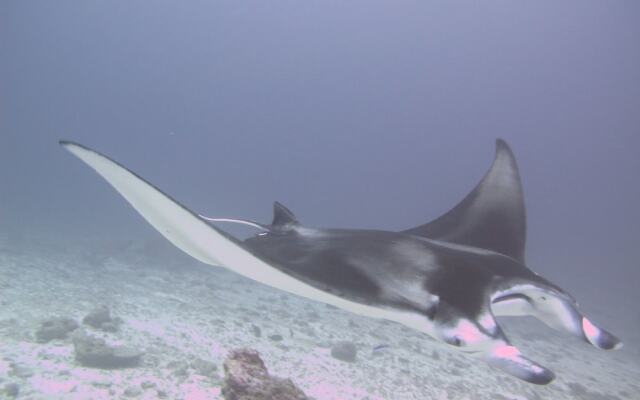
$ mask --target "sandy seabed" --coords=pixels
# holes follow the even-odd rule
[[[135,242],[100,238],[65,242],[65,238],[23,237],[19,240],[0,236],[0,398],[13,398],[8,392],[18,389],[18,399],[222,399],[221,388],[224,377],[222,362],[231,349],[246,347],[258,350],[272,375],[291,378],[307,395],[318,400],[477,400],[570,399],[607,400],[640,399],[640,361],[630,345],[617,352],[605,352],[556,332],[529,318],[500,320],[511,339],[528,356],[553,370],[558,378],[548,386],[535,386],[499,372],[483,363],[398,324],[361,317],[257,284],[220,268],[210,267],[193,261],[158,239]],[[34,335],[42,322],[55,316],[75,319],[89,335],[104,338],[109,344],[130,346],[145,351],[140,365],[134,368],[108,370],[83,367],[75,359],[71,337],[39,344]],[[100,305],[107,305],[114,316],[123,320],[118,332],[103,332],[82,324],[83,317]],[[331,357],[331,346],[340,341],[354,342],[358,350],[356,362],[345,362]],[[193,366],[200,359],[216,366],[206,373]],[[590,315],[596,323],[614,316]],[[389,347],[374,351],[381,344]]]

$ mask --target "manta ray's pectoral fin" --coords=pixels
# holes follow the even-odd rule
[[[548,384],[555,378],[555,374],[550,370],[524,356],[517,348],[507,343],[497,346],[484,354],[485,361],[491,366],[523,380],[532,383],[542,385]]]
[[[97,152],[81,145],[61,140],[60,144],[91,167],[119,192],[153,227],[174,245],[193,257],[207,264],[224,267],[253,280],[300,296],[309,298],[342,308],[348,309],[351,304],[335,296],[318,289],[286,274],[273,265],[250,252],[238,239],[209,224],[202,218],[154,186],[120,164]],[[361,310],[354,306],[357,312]]]
[[[413,314],[400,314],[395,312],[348,300],[332,293],[322,290],[288,274],[271,260],[264,259],[255,254],[240,241],[227,233],[211,225],[207,221],[128,169],[100,153],[78,144],[62,140],[60,144],[91,167],[119,192],[141,215],[149,223],[174,245],[186,253],[204,263],[223,267],[253,280],[290,293],[339,308],[353,313],[398,321],[412,326],[421,326],[424,321],[422,315],[413,319]],[[296,220],[278,204],[278,214],[275,222],[285,221],[285,225],[289,226]]]
[[[252,255],[241,247],[236,239],[219,229],[208,224],[205,220],[170,197],[154,186],[120,164],[97,152],[81,145],[66,141],[60,141],[61,145],[91,167],[119,192],[151,225],[174,245],[193,257],[204,263],[220,266],[228,266],[234,258],[252,261]]]
[[[505,141],[498,139],[496,143],[496,155],[492,166],[475,188],[458,204],[452,209],[440,217],[430,222],[405,231],[404,233],[492,250],[512,257],[522,262],[524,258],[526,233],[526,218],[523,193],[518,168],[514,155]]]

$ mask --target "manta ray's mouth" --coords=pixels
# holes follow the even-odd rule
[[[492,302],[492,304],[496,304],[498,303],[505,302],[513,300],[523,300],[530,303],[531,299],[529,297],[523,294],[519,293],[511,293],[513,294],[508,294],[495,298]]]

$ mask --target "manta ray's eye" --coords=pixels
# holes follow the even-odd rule
[[[452,336],[454,337],[447,338],[445,341],[449,344],[453,346],[459,347],[464,345],[464,342],[460,337],[456,336]]]

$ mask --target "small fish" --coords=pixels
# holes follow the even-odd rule
[[[390,345],[386,344],[381,344],[373,347],[372,352],[373,353],[377,353],[381,352],[381,351],[391,347]]]

